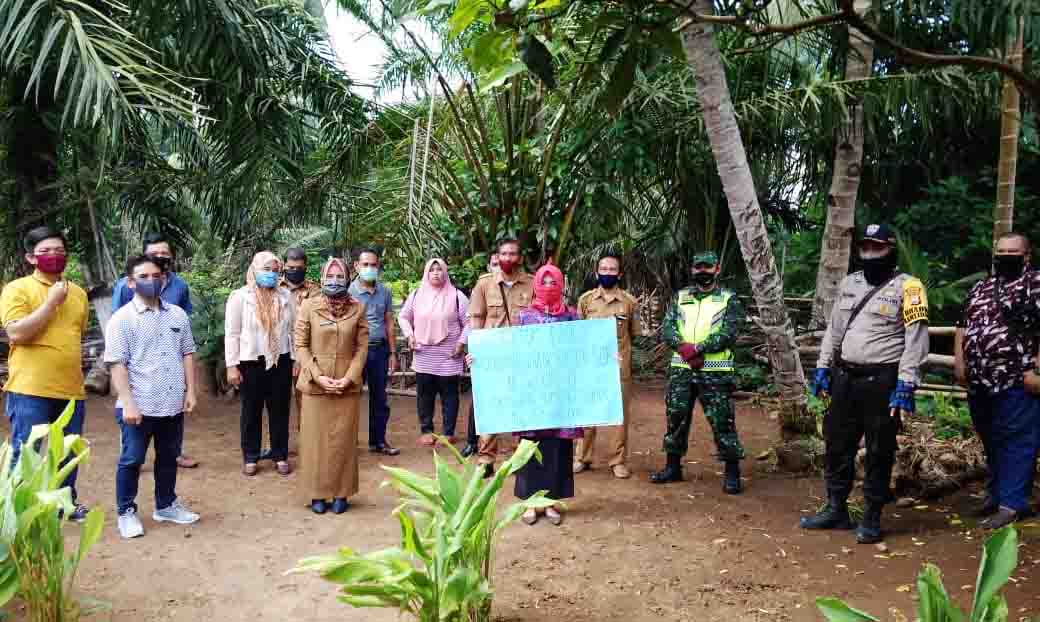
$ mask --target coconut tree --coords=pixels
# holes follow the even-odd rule
[[[823,328],[827,323],[842,280],[847,274],[854,226],[855,212],[863,162],[864,130],[863,101],[854,97],[848,104],[848,113],[840,132],[841,139],[835,148],[831,187],[826,200],[827,211],[814,297],[812,323],[815,328]],[[845,81],[865,80],[871,75],[874,44],[853,27],[849,30],[845,66]],[[864,15],[873,0],[856,0],[855,7],[857,14]]]

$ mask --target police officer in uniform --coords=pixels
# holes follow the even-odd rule
[[[524,271],[520,243],[514,239],[505,239],[498,242],[497,253],[500,271],[482,275],[473,289],[468,310],[471,330],[517,326],[519,322],[520,311],[530,305],[533,299],[533,277]],[[494,435],[480,436],[477,461],[485,470],[485,476],[491,476],[498,451],[498,437]],[[468,333],[464,333],[462,340],[468,341]]]
[[[687,450],[694,401],[699,397],[706,417],[712,428],[718,456],[725,464],[723,490],[729,494],[739,494],[742,490],[739,462],[744,456],[744,450],[736,431],[733,403],[731,397],[734,385],[734,362],[732,350],[739,329],[745,318],[745,312],[735,293],[718,285],[720,269],[718,256],[714,251],[696,253],[691,264],[693,285],[678,292],[663,320],[664,341],[675,351],[672,360],[666,399],[667,427],[663,445],[667,456],[667,465],[663,470],[652,474],[649,480],[654,483],[681,481],[683,477],[681,461]]]
[[[854,461],[861,437],[866,436],[866,471],[863,489],[866,505],[863,519],[856,531],[857,542],[867,544],[882,541],[880,518],[883,506],[892,500],[890,486],[901,416],[914,412],[914,389],[921,381],[921,366],[926,360],[929,349],[927,297],[922,282],[913,276],[897,272],[896,234],[885,224],[868,225],[858,251],[863,270],[844,278],[821,345],[821,352],[814,380],[814,394],[832,398],[822,429],[826,445],[825,474],[828,503],[817,515],[801,519],[802,529],[850,529],[854,526],[848,514],[847,498],[852,490],[855,472]]]

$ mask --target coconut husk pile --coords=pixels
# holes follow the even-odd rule
[[[977,437],[945,439],[936,437],[931,423],[926,420],[910,419],[904,422],[904,431],[898,438],[898,448],[892,478],[892,489],[897,495],[921,498],[936,498],[950,493],[970,482],[984,479],[986,475],[986,462],[981,442]],[[862,478],[866,449],[861,449],[856,457],[857,476]]]

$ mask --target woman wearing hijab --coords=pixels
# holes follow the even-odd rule
[[[413,369],[416,373],[417,395],[417,408],[422,436],[419,441],[420,446],[434,446],[434,414],[437,395],[442,398],[443,434],[453,444],[458,411],[459,393],[459,379],[463,372],[464,360],[459,339],[465,327],[469,300],[452,285],[445,260],[435,258],[427,261],[421,286],[408,297],[399,315],[399,323],[413,353]]]
[[[538,491],[545,490],[548,498],[558,501],[574,496],[573,462],[574,448],[574,439],[582,437],[582,430],[567,428],[524,431],[513,435],[538,442],[543,461],[531,460],[517,473],[514,492],[516,498],[527,499]],[[536,272],[534,280],[534,300],[530,306],[520,311],[519,326],[579,320],[577,311],[567,307],[563,300],[564,277],[561,271],[550,262]],[[546,516],[553,525],[561,525],[563,518],[561,505],[557,504],[544,510]],[[530,508],[521,516],[525,523],[531,525],[538,521],[539,512]]]
[[[257,475],[261,446],[262,414],[267,407],[271,457],[282,476],[292,472],[288,460],[288,424],[292,378],[293,327],[296,311],[289,292],[278,286],[281,265],[277,255],[263,250],[254,257],[246,275],[246,286],[232,292],[227,301],[225,316],[225,352],[228,382],[241,391],[241,444],[244,462],[243,473],[248,476]]]
[[[367,356],[369,331],[363,304],[350,296],[347,264],[341,258],[329,258],[321,273],[321,295],[304,300],[295,327],[296,354],[301,369],[296,388],[302,393],[300,447],[301,465],[299,479],[303,497],[317,515],[325,513],[330,499],[332,513],[341,514],[349,508],[348,499],[359,490],[357,450],[359,411],[362,376]]]

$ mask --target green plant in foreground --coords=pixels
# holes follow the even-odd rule
[[[943,585],[939,568],[932,564],[925,564],[917,579],[918,607],[918,622],[1007,622],[1009,613],[1007,603],[999,592],[1007,582],[1017,563],[1017,533],[1011,525],[995,532],[985,543],[975,588],[975,597],[970,616],[966,614],[952,602]],[[878,618],[853,608],[837,598],[819,598],[816,602],[818,608],[829,622],[878,622]]]
[[[485,622],[490,619],[492,592],[490,579],[495,538],[502,529],[519,518],[526,509],[546,507],[554,503],[541,492],[512,505],[502,514],[497,514],[497,498],[506,478],[518,471],[533,457],[542,460],[536,443],[523,439],[511,458],[489,479],[483,479],[482,468],[466,462],[454,447],[447,445],[459,466],[453,467],[434,454],[436,476],[432,478],[401,469],[383,466],[390,479],[383,485],[390,485],[402,494],[402,503],[394,512],[401,527],[401,546],[361,555],[345,547],[334,554],[304,559],[290,572],[316,572],[329,581],[343,586],[338,600],[356,607],[388,607],[406,611],[422,622]]]
[[[68,515],[74,509],[70,491],[63,480],[90,455],[87,443],[80,435],[66,435],[62,433],[73,415],[74,403],[70,403],[54,424],[35,426],[21,452],[18,462],[9,468],[14,449],[6,442],[0,445],[0,607],[18,595],[25,603],[32,622],[75,622],[81,615],[80,604],[71,595],[78,566],[84,555],[100,537],[104,520],[103,512],[96,508],[90,511],[80,533],[79,544],[74,554],[65,556],[64,523],[58,512]],[[42,454],[35,446],[45,438],[47,447]]]

